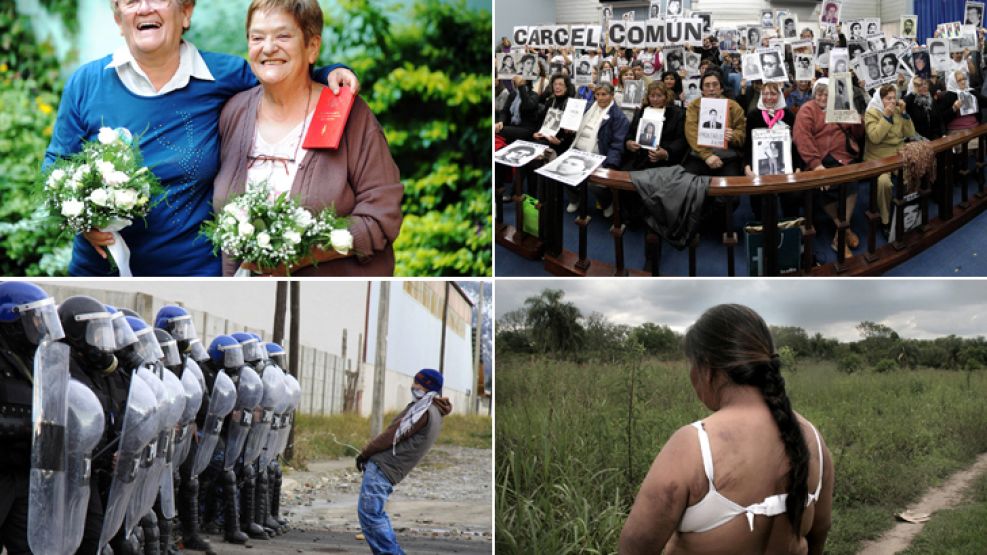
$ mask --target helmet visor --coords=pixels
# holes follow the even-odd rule
[[[210,359],[209,355],[207,351],[200,341],[196,338],[189,340],[189,352],[191,359],[197,362],[201,362]]]
[[[256,339],[251,339],[241,343],[243,350],[243,356],[246,361],[254,361],[262,359],[261,347]]]
[[[271,359],[273,363],[279,367],[284,371],[287,371],[287,366],[288,358],[286,353],[276,353],[271,355]]]
[[[138,354],[144,361],[149,362],[161,359],[165,356],[159,344],[152,328],[145,328],[135,334],[138,340],[138,342],[135,348]]]
[[[116,349],[122,349],[138,342],[137,337],[127,321],[123,312],[112,313],[111,320],[113,324]]]
[[[195,326],[191,316],[189,315],[182,315],[168,320],[168,331],[176,340],[183,341],[187,341],[197,337]]]
[[[50,297],[16,307],[16,311],[21,314],[21,321],[28,340],[35,344],[39,344],[47,335],[53,342],[64,338],[64,334],[53,297]]]
[[[239,343],[234,345],[220,346],[219,349],[223,353],[224,359],[224,368],[238,368],[244,365],[244,354],[242,346]]]
[[[104,351],[111,352],[116,350],[114,326],[111,313],[104,311],[90,313],[78,314],[74,317],[77,322],[86,322],[85,340],[88,345]]]
[[[177,366],[181,364],[181,359],[176,341],[173,339],[162,343],[163,342],[159,342],[160,347],[163,352],[163,355],[160,359],[165,366]]]

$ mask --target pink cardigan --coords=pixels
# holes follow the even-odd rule
[[[321,263],[293,272],[292,276],[391,276],[395,270],[392,244],[398,235],[402,221],[401,206],[403,191],[398,169],[391,156],[381,127],[365,102],[358,96],[353,105],[339,148],[335,150],[312,150],[300,163],[290,193],[311,211],[317,212],[333,204],[338,215],[349,217],[354,249],[360,255]],[[221,166],[214,185],[213,206],[217,213],[221,211],[228,197],[244,192],[247,170],[247,159],[254,142],[257,110],[262,94],[262,85],[236,95],[228,101],[222,112],[219,125],[221,137]],[[232,276],[239,264],[223,254],[223,276]]]
[[[797,114],[793,131],[793,141],[808,170],[813,170],[820,165],[828,153],[841,162],[845,163],[853,157],[847,152],[845,134],[840,130],[841,125],[854,139],[854,145],[863,153],[863,140],[864,132],[862,124],[825,124],[825,113],[812,98],[802,105]]]

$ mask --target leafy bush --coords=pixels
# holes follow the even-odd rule
[[[784,346],[778,349],[778,353],[780,360],[782,369],[793,373],[798,371],[798,362],[795,350],[792,347]]]
[[[880,373],[891,372],[897,369],[898,365],[892,360],[888,359],[882,359],[873,367],[874,371]]]
[[[838,362],[838,369],[842,372],[850,374],[860,371],[863,367],[864,363],[863,358],[859,355],[854,353],[850,353],[840,358]]]

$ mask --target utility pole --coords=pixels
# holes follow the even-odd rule
[[[483,390],[483,385],[478,378],[479,378],[481,359],[480,355],[481,351],[483,326],[484,283],[479,281],[479,301],[476,309],[476,326],[474,352],[472,389],[473,393],[471,399],[471,413],[476,413],[479,407],[479,400],[482,396]]]
[[[289,373],[297,379],[299,378],[299,352],[300,288],[298,280],[290,282],[290,320],[288,358],[289,356]],[[286,460],[293,460],[293,454],[295,426],[292,425],[284,455]],[[295,414],[300,413],[300,407],[298,407]],[[301,384],[303,388],[305,384]]]
[[[384,395],[384,384],[385,380],[388,319],[389,296],[390,282],[381,281],[378,305],[378,313],[377,332],[375,352],[374,383],[371,423],[371,437],[375,437],[383,431]]]
[[[287,309],[288,285],[288,281],[278,281],[276,284],[276,305],[274,317],[273,334],[272,342],[283,346],[285,324]]]
[[[449,300],[449,294],[450,282],[446,280],[444,291],[444,302],[442,320],[439,368],[438,369],[440,374],[444,374],[444,361],[446,338],[446,334]]]

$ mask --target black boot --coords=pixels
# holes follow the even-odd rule
[[[250,538],[266,540],[270,538],[264,530],[255,520],[255,512],[256,474],[252,465],[245,465],[243,469],[243,481],[240,493],[241,508],[240,521],[241,530],[245,532]]]
[[[273,461],[269,467],[270,473],[270,496],[271,514],[274,518],[281,526],[283,532],[286,532],[288,528],[288,521],[282,518],[279,512],[280,508],[280,498],[282,482],[282,473],[278,461]]]
[[[204,551],[208,554],[215,554],[210,543],[199,535],[199,483],[197,477],[190,477],[182,482],[179,491],[179,516],[181,524],[182,542],[183,549],[198,551]],[[211,498],[216,496],[208,496]]]
[[[158,527],[158,520],[153,510],[147,513],[140,521],[140,525],[143,531],[143,538],[144,542],[143,551],[144,555],[160,555],[160,539]]]
[[[172,542],[173,538],[173,530],[174,524],[172,520],[164,517],[165,516],[158,516],[159,539],[160,545],[160,551],[161,555],[176,555],[181,552],[174,547]]]
[[[256,482],[257,486],[255,501],[255,521],[263,527],[269,536],[281,535],[280,524],[275,521],[270,515],[269,502],[269,482],[266,468],[259,468]]]
[[[232,469],[224,472],[222,477],[223,485],[224,535],[225,541],[236,544],[245,544],[248,539],[247,535],[239,530],[239,521],[238,506],[236,496],[236,477]]]

